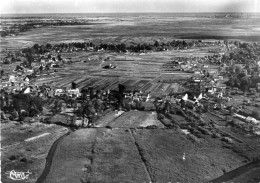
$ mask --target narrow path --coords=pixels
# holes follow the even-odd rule
[[[157,182],[151,179],[151,175],[148,169],[147,161],[143,155],[144,154],[140,151],[142,151],[140,146],[137,142],[133,134],[132,129],[131,129],[129,130],[134,143],[135,143],[135,145],[139,153],[141,159],[143,163],[145,169],[147,173],[147,178],[148,176],[149,182],[153,183],[151,182]]]
[[[89,167],[86,168],[90,169],[93,169],[94,160],[95,156],[95,148],[96,150],[98,136],[99,136],[101,132],[100,133],[100,129],[97,128],[95,133],[95,137],[91,147],[91,152],[90,150],[91,155],[87,158],[91,160],[90,161]],[[81,177],[83,177],[81,178],[87,182],[92,182],[89,179],[89,175],[90,175],[88,171],[85,171]]]
[[[42,173],[38,179],[37,179],[36,183],[40,183],[44,182],[44,181],[48,175],[50,171],[51,166],[53,158],[55,152],[57,147],[62,140],[67,136],[70,134],[71,130],[69,131],[65,134],[56,140],[52,145],[50,149],[46,158],[46,161],[44,169]]]

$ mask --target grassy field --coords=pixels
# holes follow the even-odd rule
[[[156,112],[146,111],[133,111],[121,113],[117,111],[112,111],[103,116],[96,122],[94,128],[82,129],[75,131],[61,141],[54,154],[51,168],[45,182],[146,182],[185,182],[198,183],[210,181],[246,163],[254,157],[259,156],[259,137],[251,136],[243,131],[226,125],[226,121],[208,113],[202,115],[208,129],[214,131],[207,134],[200,133],[196,137],[184,134],[181,130],[168,129],[158,120]],[[258,29],[260,25],[258,19],[234,19],[203,17],[164,17],[156,16],[148,17],[143,15],[135,17],[131,16],[127,18],[109,18],[109,20],[100,20],[101,24],[81,26],[47,27],[22,33],[18,36],[1,38],[0,44],[2,57],[3,49],[14,50],[31,46],[36,43],[41,44],[52,43],[92,41],[96,44],[105,43],[125,43],[125,45],[142,43],[153,44],[156,40],[160,42],[167,42],[176,39],[201,39],[213,41],[228,39],[236,39],[246,41],[260,41]],[[62,87],[70,88],[71,82],[75,82],[80,89],[90,87],[102,90],[117,90],[118,84],[123,84],[127,90],[141,90],[145,92],[151,92],[151,96],[160,96],[179,92],[182,88],[178,82],[193,76],[193,73],[187,73],[168,68],[171,62],[176,61],[178,56],[193,59],[190,57],[204,57],[215,53],[209,53],[209,49],[216,50],[221,49],[221,46],[210,46],[184,50],[174,50],[161,52],[137,53],[84,52],[62,53],[61,57],[74,62],[56,70],[59,71],[49,75],[46,74],[36,78],[35,84],[41,85],[45,83],[57,88]],[[15,125],[1,129],[1,142],[2,146],[15,145],[2,150],[2,174],[12,169],[24,171],[29,170],[33,172],[30,182],[34,182],[39,176],[44,166],[45,158],[50,146],[60,135],[64,134],[64,127],[56,127],[40,124],[36,129],[31,125]],[[181,127],[187,125],[186,119],[178,115],[172,115],[173,120],[167,119],[167,123],[172,124],[174,120]],[[46,138],[41,138],[37,141],[23,142],[29,138],[43,133],[42,132],[50,133]],[[1,66],[4,71],[11,72],[17,64]],[[115,65],[116,69],[103,69],[108,64]],[[220,137],[211,137],[213,132],[220,132]],[[234,104],[241,103],[242,98],[236,98]],[[231,142],[224,141],[223,137],[230,137]],[[3,181],[9,183],[5,175]],[[145,128],[152,125],[155,129]],[[109,62],[104,60],[110,56]],[[22,144],[13,145],[17,142]]]
[[[231,145],[218,138],[213,138],[207,134],[195,141],[187,135],[178,130],[170,129],[165,129],[161,123],[157,120],[152,112],[131,111],[122,113],[110,112],[101,118],[96,124],[97,128],[77,130],[63,139],[56,151],[50,173],[44,182],[56,182],[61,179],[64,182],[128,182],[188,182],[197,183],[210,181],[244,164],[249,160],[241,154],[229,147]],[[156,125],[158,129],[139,129],[148,125]],[[186,121],[176,116],[174,117],[179,120]],[[111,126],[106,129],[105,126]]]
[[[118,130],[111,130],[99,128],[100,129],[84,129],[76,131],[69,136],[65,138],[58,148],[55,154],[53,164],[50,173],[45,181],[46,183],[57,182],[77,182],[123,182],[144,182],[148,182],[149,180],[142,163],[141,159],[135,146],[132,142],[131,135],[122,129]]]
[[[137,142],[141,147],[144,158],[147,162],[149,172],[150,172],[153,182],[205,182],[210,180],[223,174],[223,170],[228,171],[242,164],[244,159],[234,154],[232,151],[221,148],[221,143],[214,143],[214,145],[204,141],[193,143],[185,134],[181,134],[173,130],[137,130],[133,133]],[[186,157],[183,161],[183,156],[184,152]]]
[[[113,16],[106,19],[98,19],[94,20],[97,24],[91,25],[51,27],[47,27],[33,30],[28,32],[22,33],[18,36],[12,37],[1,38],[1,47],[13,49],[13,48],[26,47],[35,43],[41,44],[46,43],[70,42],[94,40],[98,43],[103,42],[122,42],[129,43],[133,42],[137,44],[141,42],[153,43],[156,39],[166,41],[174,38],[185,39],[237,39],[245,41],[260,41],[258,29],[259,25],[259,20],[257,17],[253,18],[239,18],[235,19],[225,18],[216,18],[208,16],[190,17],[185,17],[178,15],[165,14],[165,15],[152,14],[149,16],[144,15],[140,16],[130,15],[119,17]]]
[[[176,82],[182,79],[186,79],[192,76],[192,73],[186,73],[179,71],[165,72],[161,69],[164,64],[175,59],[174,55],[178,52],[184,55],[187,54],[182,50],[175,50],[167,52],[168,55],[162,59],[158,59],[167,53],[158,52],[157,58],[154,53],[148,53],[144,55],[133,55],[133,60],[117,60],[117,56],[122,57],[127,56],[127,54],[113,54],[115,59],[110,61],[92,60],[86,60],[82,63],[83,59],[78,58],[86,58],[90,55],[98,54],[98,57],[103,57],[109,53],[91,52],[93,53],[85,52],[77,52],[74,59],[75,63],[67,64],[62,68],[58,69],[58,72],[47,76],[37,78],[35,84],[40,84],[47,83],[55,87],[65,87],[69,88],[71,86],[71,82],[77,83],[79,89],[90,87],[94,87],[94,89],[107,90],[107,89],[116,90],[119,83],[125,85],[127,90],[138,90],[140,89],[144,92],[151,92],[151,96],[162,95],[166,95],[172,92],[178,92],[180,87]],[[103,69],[103,67],[110,64],[117,67],[114,69]],[[72,56],[66,53],[62,58],[69,58]],[[170,81],[170,83],[161,83],[165,81]]]
[[[5,172],[11,171],[11,170],[27,172],[28,170],[32,173],[29,177],[29,179],[25,181],[29,183],[34,183],[41,174],[44,168],[46,162],[46,158],[51,146],[57,139],[69,131],[67,128],[55,125],[47,125],[37,122],[29,125],[27,124],[20,125],[15,122],[10,122],[8,123],[2,123],[1,126],[1,175],[2,182],[9,183],[13,182]],[[31,137],[36,137],[41,134],[45,134],[47,135],[40,138],[30,140]]]

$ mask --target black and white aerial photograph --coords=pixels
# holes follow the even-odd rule
[[[0,4],[0,97],[1,183],[260,183],[260,0],[4,0]]]

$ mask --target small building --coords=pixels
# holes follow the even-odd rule
[[[9,82],[15,82],[16,80],[16,79],[15,75],[10,75],[9,78]]]
[[[69,89],[67,92],[70,97],[77,96],[75,97],[80,97],[81,95],[80,91],[77,87],[76,89]]]
[[[252,117],[249,116],[245,118],[246,122],[248,122],[254,124],[259,124],[259,121]]]
[[[28,76],[27,75],[24,79],[25,82],[28,83],[29,83],[30,80]]]
[[[60,96],[64,94],[65,94],[65,90],[60,88],[59,89],[55,89],[54,94],[56,96]]]
[[[31,89],[32,88],[29,87],[25,88],[23,92],[24,94],[28,94],[31,93]]]

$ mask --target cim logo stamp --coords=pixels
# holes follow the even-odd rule
[[[16,172],[15,170],[11,170],[13,171],[9,171],[5,173],[8,174],[10,179],[15,180],[24,180],[28,179],[30,174],[32,174],[32,172],[29,172],[29,170],[26,172]]]

